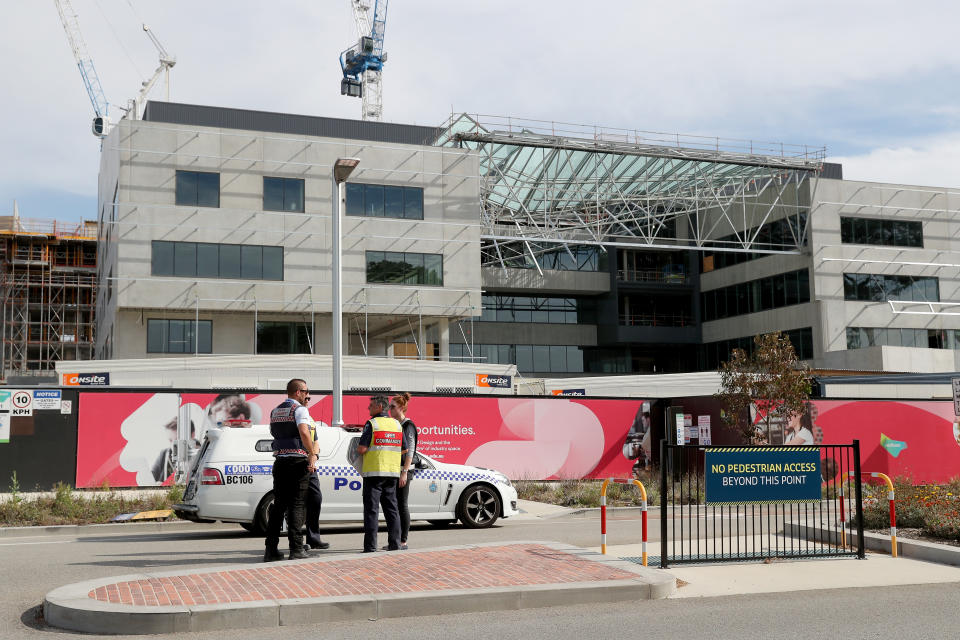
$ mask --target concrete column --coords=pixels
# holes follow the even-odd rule
[[[418,359],[423,360],[427,357],[426,333],[425,326],[421,320],[417,328],[417,339],[419,346],[419,350]]]
[[[450,335],[449,324],[449,319],[445,318],[441,318],[438,322],[439,342],[439,359],[442,361],[449,361],[449,339]]]

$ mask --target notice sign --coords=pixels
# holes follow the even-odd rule
[[[38,389],[33,391],[33,405],[36,410],[59,410],[61,407],[61,390],[44,390]]]
[[[818,447],[765,447],[761,448],[718,448],[705,450],[705,500],[707,504],[789,503],[819,501],[821,497],[820,451]]]
[[[681,445],[685,444],[685,439],[684,416],[681,414],[677,414],[675,418],[676,434],[676,444]]]
[[[699,443],[702,445],[712,445],[711,420],[710,415],[698,415]]]
[[[954,413],[956,416],[960,416],[960,378],[952,378],[952,388],[954,407]]]

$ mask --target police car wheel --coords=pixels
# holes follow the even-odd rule
[[[257,535],[265,535],[269,516],[269,511],[274,501],[272,492],[268,492],[263,498],[257,508],[254,518],[251,531]],[[286,519],[284,519],[281,526],[281,534],[285,534],[287,530],[287,526]]]
[[[447,528],[456,522],[456,520],[429,520],[428,523],[434,527],[442,529]]]
[[[486,528],[492,526],[498,518],[501,512],[500,498],[496,490],[490,486],[481,484],[470,487],[464,492],[458,504],[458,517],[466,528]]]

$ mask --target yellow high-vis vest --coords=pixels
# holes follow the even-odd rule
[[[392,418],[386,417],[375,417],[370,419],[373,433],[370,444],[367,451],[363,456],[361,471],[362,477],[390,477],[399,478],[401,473],[401,455],[403,440],[403,433],[400,424]]]

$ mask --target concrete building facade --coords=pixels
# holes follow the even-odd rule
[[[244,354],[330,353],[332,213],[337,205],[331,167],[337,158],[356,157],[361,163],[350,179],[343,228],[344,353],[357,355],[514,365],[521,376],[558,379],[585,375],[670,373],[715,370],[734,347],[749,348],[754,335],[776,330],[787,332],[800,356],[816,367],[873,371],[946,371],[960,369],[960,193],[942,189],[846,181],[838,164],[772,173],[776,189],[741,192],[758,211],[770,207],[757,228],[731,214],[728,227],[697,231],[689,211],[671,221],[672,240],[629,246],[621,236],[609,245],[569,241],[553,250],[531,241],[525,250],[492,264],[487,258],[500,248],[490,234],[483,186],[495,170],[474,150],[443,145],[444,129],[150,102],[143,120],[121,120],[104,143],[101,165],[96,354],[105,359]],[[750,240],[731,250],[730,233]],[[587,211],[603,208],[596,200],[583,203]]]
[[[337,158],[352,157],[361,161],[349,182],[371,186],[367,209],[343,217],[342,232],[345,354],[446,357],[450,319],[480,314],[478,166],[471,151],[429,146],[436,129],[403,125],[367,127],[362,135],[347,140],[341,130],[358,123],[150,102],[143,120],[121,120],[104,141],[100,175],[100,280],[106,284],[97,297],[99,359],[157,357],[188,353],[247,354],[284,352],[330,353],[332,214],[337,204],[332,168]],[[348,212],[357,206],[355,194],[348,193]],[[382,277],[372,278],[367,266],[377,266]]]

